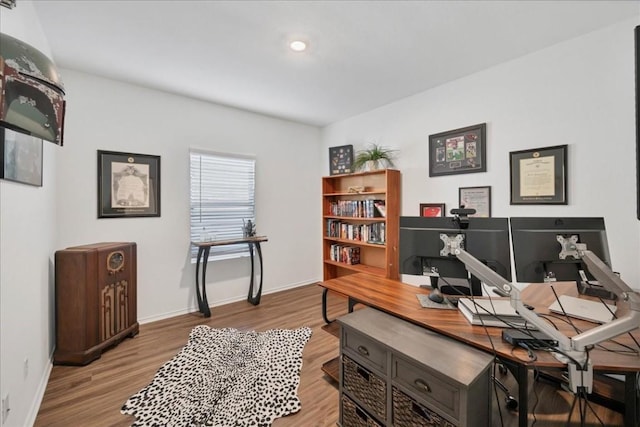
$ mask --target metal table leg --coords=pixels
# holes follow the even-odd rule
[[[249,242],[249,249],[251,261],[251,276],[248,296],[247,301],[254,305],[258,305],[260,303],[263,281],[263,261],[260,244],[259,242]],[[257,251],[260,267],[260,279],[256,295],[253,295],[255,273],[254,272],[254,244],[256,253]]]
[[[638,399],[638,379],[639,374],[636,372],[631,372],[625,374],[625,404],[624,425],[628,427],[637,427],[637,422],[640,418],[640,410]]]
[[[199,312],[203,313],[204,317],[210,317],[211,313],[208,304],[206,293],[206,273],[210,249],[210,246],[199,247],[197,256],[196,271],[196,293],[199,310]],[[202,284],[202,294],[200,291],[200,268],[202,262],[202,274],[201,278]]]

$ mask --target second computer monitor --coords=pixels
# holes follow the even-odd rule
[[[565,250],[574,243],[582,243],[592,252],[611,268],[611,264],[606,235],[604,219],[600,217],[546,217],[542,218],[530,217],[516,217],[511,219],[511,227],[516,281],[530,283],[538,283],[550,281],[574,281],[580,279],[579,270],[584,270],[588,278],[592,279],[582,261]]]

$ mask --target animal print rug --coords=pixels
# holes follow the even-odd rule
[[[137,419],[131,426],[270,426],[274,419],[300,411],[301,404],[297,396],[303,349],[311,335],[311,329],[306,327],[293,330],[276,329],[263,332],[242,332],[235,329],[215,329],[202,325],[192,329],[187,343],[180,352],[160,368],[150,384],[127,400],[120,411],[124,414],[132,415]]]

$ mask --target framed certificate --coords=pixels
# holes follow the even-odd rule
[[[491,217],[491,186],[482,186],[478,187],[459,187],[459,207],[467,209],[475,209],[476,213],[468,216],[471,217],[482,217],[486,218]]]
[[[160,156],[98,150],[98,218],[129,217],[160,217]]]
[[[510,201],[511,205],[524,204],[567,204],[567,145],[561,145],[534,149],[511,152],[510,157],[511,195]]]

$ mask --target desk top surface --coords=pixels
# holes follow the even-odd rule
[[[230,245],[234,244],[249,243],[258,243],[268,241],[268,238],[265,236],[254,236],[250,237],[245,237],[234,239],[221,240],[201,241],[192,241],[191,244],[198,247],[208,247]]]
[[[417,287],[393,280],[357,273],[322,282],[320,286],[343,295],[350,297],[364,304],[378,309],[415,324],[437,332],[486,351],[494,352],[501,357],[531,366],[560,368],[564,365],[547,352],[536,351],[536,362],[529,361],[527,353],[524,349],[516,348],[502,340],[501,335],[503,328],[477,326],[471,325],[458,310],[446,310],[422,308],[415,294],[428,294],[430,290]],[[595,370],[606,372],[619,372],[640,371],[640,355],[631,353],[620,344],[626,345],[637,351],[640,350],[627,333],[601,344],[604,348],[596,347],[589,353]],[[534,284],[527,287],[522,291],[522,301],[535,307],[535,312],[549,319],[562,332],[569,337],[577,334],[562,316],[551,314],[547,308],[555,299],[551,285],[558,295],[564,294],[578,296],[575,283],[565,283],[545,284]],[[571,318],[573,324],[582,331],[598,326],[593,323]],[[625,303],[619,301],[617,315],[623,315],[628,309]],[[640,330],[636,329],[631,333],[640,343]],[[621,354],[622,350],[628,353]]]

